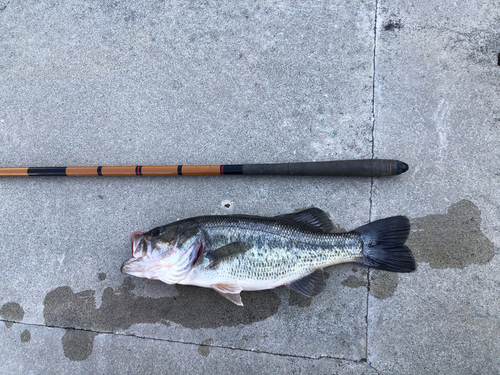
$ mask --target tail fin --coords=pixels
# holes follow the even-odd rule
[[[416,268],[416,264],[411,250],[404,244],[410,232],[410,224],[409,219],[403,216],[397,216],[379,220],[360,227],[352,231],[359,233],[363,242],[363,258],[360,262],[367,266],[383,270],[397,272],[413,272]]]

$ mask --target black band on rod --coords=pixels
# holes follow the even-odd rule
[[[182,175],[182,165],[178,165],[177,170],[178,175]]]
[[[243,174],[243,165],[221,165],[221,174],[226,175],[232,175],[239,174]]]
[[[40,167],[36,168],[28,168],[26,173],[30,176],[66,176],[66,167]]]

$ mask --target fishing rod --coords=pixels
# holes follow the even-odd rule
[[[377,177],[397,175],[403,173],[408,170],[408,164],[397,160],[377,159],[364,159],[359,160],[347,160],[291,163],[265,164],[219,165],[167,165],[145,166],[85,166],[51,167],[14,167],[0,168],[0,177],[29,176],[147,176],[198,175],[278,175],[301,176],[327,176],[360,177]]]

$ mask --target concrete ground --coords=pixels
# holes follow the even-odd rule
[[[160,177],[154,178],[0,178],[0,374],[278,373],[371,374],[492,374],[500,372],[500,261],[498,255],[500,240],[500,108],[500,7],[498,1],[389,1],[385,0],[272,2],[268,1],[103,1],[0,1],[0,166],[227,164],[367,158],[395,158],[410,164],[408,173],[389,178]],[[237,307],[211,290],[128,277],[120,273],[120,266],[130,255],[130,233],[192,216],[239,213],[273,216],[314,205],[328,212],[336,226],[347,230],[390,215],[408,215],[413,225],[408,243],[418,260],[418,270],[410,274],[390,274],[351,263],[329,268],[325,292],[311,300],[282,287],[269,291],[241,293],[245,307]]]

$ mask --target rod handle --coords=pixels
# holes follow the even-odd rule
[[[267,164],[253,164],[243,165],[243,175],[279,175],[302,176],[332,176],[355,177],[377,177],[398,175],[407,171],[409,167],[406,163],[397,160],[379,159],[363,159],[359,160],[348,160],[334,161],[312,162],[289,163]]]

